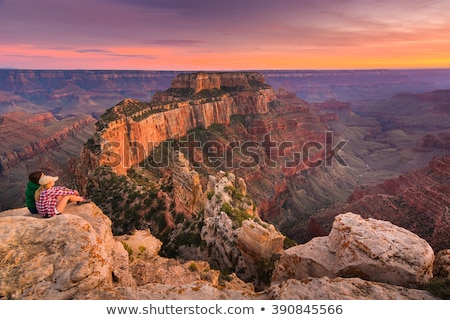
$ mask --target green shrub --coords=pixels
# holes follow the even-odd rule
[[[283,248],[285,249],[285,250],[289,248],[297,245],[297,244],[294,240],[287,237],[285,237],[284,242]]]
[[[147,248],[144,246],[139,246],[139,248],[138,248],[140,253],[143,254],[145,251],[146,253]]]
[[[215,192],[214,190],[211,190],[207,192],[207,196],[208,200],[212,200],[210,199],[214,196]]]
[[[253,217],[250,215],[244,210],[240,208],[235,208],[233,211],[233,219],[235,223],[239,226],[242,226],[242,222],[245,220],[250,219]]]
[[[221,211],[225,212],[227,215],[231,217],[233,214],[233,210],[230,204],[226,202],[224,202],[221,207]]]
[[[133,250],[132,249],[126,242],[123,241],[121,242],[124,248],[128,253],[129,257],[130,256],[133,254]]]
[[[229,195],[233,195],[235,193],[236,189],[234,186],[233,186],[228,185],[224,187],[224,191],[226,191]]]
[[[436,297],[446,300],[450,300],[450,279],[446,278],[433,278],[431,281],[424,285],[423,284],[423,289],[428,291],[434,295]]]
[[[193,261],[188,267],[188,268],[191,272],[195,272],[198,271],[198,267]]]
[[[241,226],[243,221],[252,218],[252,216],[247,213],[244,209],[240,208],[234,208],[228,203],[226,202],[222,204],[221,211],[225,212],[232,220],[234,224],[240,227]]]
[[[185,232],[180,234],[175,238],[174,243],[175,247],[179,247],[183,245],[188,246],[192,245],[196,247],[200,246],[201,242],[201,237],[199,233],[191,232]]]

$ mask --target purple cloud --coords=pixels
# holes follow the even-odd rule
[[[172,39],[174,40],[149,40],[144,42],[147,44],[165,46],[194,46],[202,44],[206,43],[204,42],[206,41],[196,40],[178,40]]]

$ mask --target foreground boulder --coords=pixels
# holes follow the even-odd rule
[[[122,271],[127,268],[128,259],[127,254],[120,242],[114,240],[111,231],[111,222],[95,205],[89,205],[89,210],[84,206],[71,206],[71,214],[64,214],[47,219],[29,215],[23,216],[21,210],[11,211],[12,216],[4,216],[9,213],[5,211],[0,219],[0,254],[1,258],[0,279],[0,297],[15,299],[73,299],[81,294],[98,288],[111,287],[113,282],[113,276],[127,278],[127,274]],[[128,277],[126,284],[132,284],[132,278]]]
[[[356,277],[368,280],[387,283],[407,287],[416,287],[429,281],[433,276],[433,270],[434,252],[428,243],[408,230],[396,226],[389,222],[372,219],[364,219],[360,216],[352,213],[346,213],[336,217],[329,236],[316,238],[305,244],[293,247],[285,251],[274,272],[272,280],[277,283],[291,278],[302,279],[309,277]]]

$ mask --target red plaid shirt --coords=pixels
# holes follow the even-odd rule
[[[39,198],[36,202],[36,207],[41,216],[46,217],[51,217],[55,215],[55,209],[58,202],[58,196],[71,195],[75,195],[75,191],[61,186],[55,186],[51,188],[43,191],[42,191]]]

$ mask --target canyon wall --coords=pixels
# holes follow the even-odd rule
[[[84,70],[0,70],[0,114],[19,110],[24,112],[31,113],[50,111],[59,118],[63,118],[73,115],[81,116],[87,114],[97,116],[103,113],[109,107],[126,98],[133,98],[149,102],[155,92],[163,90],[169,86],[172,79],[176,76],[177,72],[173,71],[146,71]]]
[[[276,97],[271,87],[266,85],[263,78],[252,73],[237,73],[232,76],[227,73],[197,73],[188,75],[180,75],[173,81],[170,89],[156,94],[150,103],[145,103],[129,99],[124,100],[101,116],[99,120],[97,133],[87,145],[88,149],[94,152],[93,156],[86,155],[86,150],[82,151],[86,158],[97,159],[96,166],[110,166],[117,174],[125,174],[128,168],[143,161],[149,154],[155,146],[166,140],[185,136],[189,131],[199,128],[207,128],[214,124],[229,124],[232,115],[254,113],[263,114],[268,112],[268,106]],[[227,92],[228,88],[223,85],[241,88],[239,91]],[[199,94],[204,90],[209,91],[203,96]]]
[[[32,158],[38,155],[47,153],[51,150],[56,148],[66,140],[67,138],[80,132],[86,127],[93,124],[96,121],[90,116],[74,117],[63,120],[57,120],[50,112],[39,114],[29,114],[21,112],[13,112],[0,115],[0,133],[2,137],[0,144],[0,175],[4,175],[9,172],[12,168],[21,162]]]

